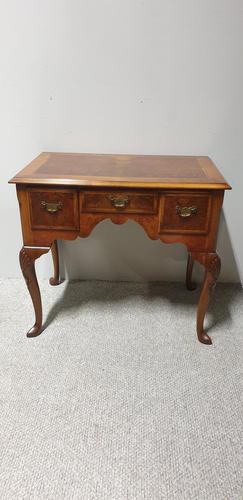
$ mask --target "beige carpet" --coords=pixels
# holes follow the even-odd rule
[[[125,283],[87,282],[64,283],[59,287],[50,287],[47,281],[42,281],[43,302],[47,328],[37,339],[27,339],[24,334],[31,325],[33,317],[32,308],[24,282],[20,280],[5,280],[0,282],[0,376],[0,499],[9,499],[160,500],[242,500],[243,495],[241,471],[242,415],[241,397],[243,318],[243,291],[238,286],[218,285],[208,320],[214,346],[204,346],[195,339],[195,308],[199,293],[186,291],[183,284],[157,284],[149,285]]]

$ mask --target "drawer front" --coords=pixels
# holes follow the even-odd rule
[[[151,192],[107,191],[89,191],[81,193],[81,201],[82,211],[91,213],[95,212],[104,213],[132,213],[153,214],[158,211],[158,194]]]
[[[169,233],[184,233],[207,234],[210,220],[211,204],[211,198],[210,194],[202,193],[204,194],[196,194],[184,192],[179,193],[168,193],[162,196],[161,203],[161,231]]]
[[[72,230],[79,229],[78,199],[77,192],[73,190],[57,189],[59,190],[44,190],[37,190],[33,189],[28,192],[29,203],[31,224],[32,229],[49,229]]]

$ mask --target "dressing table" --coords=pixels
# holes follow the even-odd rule
[[[42,309],[40,292],[35,270],[35,260],[51,249],[54,266],[54,275],[50,280],[51,285],[59,284],[59,266],[57,240],[73,240],[78,237],[87,237],[98,223],[106,218],[117,224],[122,224],[131,219],[141,225],[150,239],[159,239],[165,243],[183,243],[188,249],[188,258],[186,276],[186,285],[189,290],[194,288],[191,280],[194,260],[198,261],[206,269],[197,311],[197,333],[199,341],[205,344],[212,344],[211,340],[203,327],[204,319],[212,292],[215,286],[220,270],[220,259],[216,251],[216,245],[219,219],[225,191],[230,187],[211,160],[205,156],[157,156],[90,154],[52,153],[47,152],[41,154],[8,182],[16,184],[22,228],[23,246],[19,254],[21,268],[33,303],[35,314],[35,324],[26,335],[33,338],[42,332]]]

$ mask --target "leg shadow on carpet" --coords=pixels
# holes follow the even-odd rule
[[[47,328],[60,313],[66,310],[76,310],[80,309],[80,321],[82,321],[82,305],[89,303],[99,303],[116,302],[134,297],[140,297],[151,304],[151,310],[153,307],[153,300],[157,298],[161,297],[161,316],[163,313],[163,300],[175,307],[175,315],[176,313],[176,306],[181,306],[191,314],[191,307],[195,308],[195,322],[196,320],[196,310],[200,292],[200,286],[194,291],[187,291],[182,283],[142,283],[120,282],[113,282],[99,281],[95,282],[85,281],[68,281],[61,296],[52,306],[48,313],[43,326],[43,331]],[[216,325],[223,325],[227,320],[231,320],[230,306],[236,295],[240,293],[240,285],[217,284],[206,318],[207,331]]]

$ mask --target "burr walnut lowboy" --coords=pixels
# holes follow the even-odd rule
[[[220,271],[220,259],[216,251],[217,234],[220,214],[225,190],[230,187],[210,159],[204,156],[160,156],[48,153],[42,153],[9,182],[16,184],[22,227],[24,245],[20,252],[20,265],[33,303],[35,314],[35,325],[28,331],[27,336],[32,337],[39,335],[42,329],[42,309],[40,292],[35,271],[35,260],[51,249],[54,265],[54,275],[50,280],[51,286],[60,283],[57,239],[72,240],[78,237],[87,237],[98,223],[106,218],[117,224],[122,224],[130,219],[140,224],[151,239],[158,239],[166,243],[182,243],[187,247],[188,253],[186,284],[189,290],[194,288],[191,281],[194,259],[205,267],[205,275],[198,306],[197,319],[197,333],[199,341],[205,344],[211,344],[211,340],[203,327],[206,310]]]

